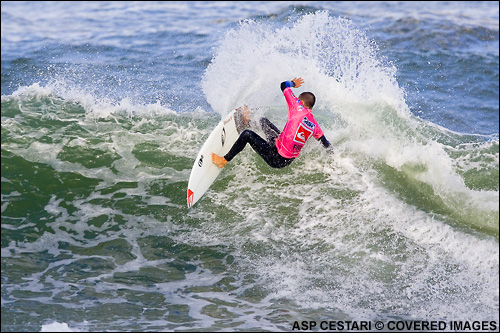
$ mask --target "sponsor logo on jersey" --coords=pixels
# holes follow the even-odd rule
[[[304,145],[307,141],[313,132],[315,127],[315,125],[306,118],[308,117],[304,117],[302,121],[299,125],[295,134],[293,141],[301,144]]]
[[[303,106],[299,98],[298,100],[297,98],[296,103],[298,104],[297,109],[298,111],[302,111],[304,107]]]
[[[304,145],[294,144],[293,148],[293,152],[295,153],[299,153],[301,150],[303,146]]]

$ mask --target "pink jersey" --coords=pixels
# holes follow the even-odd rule
[[[313,116],[311,111],[303,106],[301,101],[294,95],[291,88],[287,87],[283,91],[288,107],[288,120],[283,130],[275,142],[278,151],[280,155],[286,158],[296,158],[307,141],[312,136],[318,139],[323,136],[323,132]]]

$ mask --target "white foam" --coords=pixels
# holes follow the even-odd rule
[[[131,130],[117,126],[103,143],[94,146],[84,138],[52,143],[37,141],[29,145],[6,144],[4,148],[29,161],[50,165],[58,172],[70,172],[102,181],[89,196],[66,202],[54,194],[45,206],[46,213],[54,217],[49,227],[56,233],[46,232],[34,242],[12,242],[1,253],[10,256],[26,253],[46,252],[56,257],[65,250],[58,247],[58,242],[91,248],[102,242],[123,238],[131,245],[134,258],[86,281],[99,281],[95,288],[98,294],[115,292],[119,288],[151,293],[151,286],[107,282],[114,273],[135,271],[171,260],[148,260],[141,253],[137,240],[150,236],[171,237],[176,243],[191,246],[220,246],[234,257],[230,272],[214,273],[201,262],[191,262],[198,268],[181,280],[158,283],[153,287],[171,303],[190,306],[189,316],[197,320],[197,328],[209,328],[216,322],[202,308],[220,300],[250,328],[266,323],[275,331],[276,326],[265,321],[273,310],[285,308],[292,301],[294,309],[324,309],[323,313],[340,312],[351,318],[372,319],[385,313],[400,315],[411,313],[423,319],[449,316],[458,319],[494,316],[498,307],[498,240],[482,234],[476,235],[447,224],[446,219],[407,204],[381,184],[373,159],[400,172],[410,166],[423,166],[423,172],[415,171],[414,179],[431,184],[445,200],[451,192],[492,205],[498,202],[498,193],[471,191],[466,188],[443,143],[417,136],[420,122],[409,115],[403,96],[394,78],[394,68],[382,64],[364,36],[347,21],[332,18],[323,12],[309,15],[278,30],[248,20],[225,37],[203,80],[206,97],[217,112],[223,113],[242,103],[268,107],[261,112],[281,122],[286,111],[279,87],[281,81],[302,75],[306,82],[304,89],[315,91],[318,97],[317,113],[326,118],[324,130],[335,147],[335,156],[325,155],[320,146],[309,145],[289,169],[277,171],[265,167],[252,151],[246,150],[227,168],[206,198],[210,204],[188,211],[186,219],[173,220],[167,211],[164,222],[158,215],[125,213],[113,204],[100,204],[98,200],[110,201],[116,193],[128,198],[140,197],[143,205],[171,205],[177,217],[181,208],[160,196],[150,195],[144,183],[157,179],[175,182],[187,181],[187,171],[143,167],[133,153],[134,144],[143,142],[168,143],[164,151],[179,156],[194,156],[204,136],[211,130],[165,123],[165,129],[146,134],[136,130],[154,120],[155,115],[169,113],[169,107],[158,105],[138,105],[129,100],[114,103],[97,99],[76,89],[58,89],[34,85],[17,91],[14,97],[58,95],[81,104],[88,115],[84,121],[95,125],[93,133],[99,133],[107,123],[98,120],[140,115]],[[59,153],[65,148],[91,147],[115,153],[122,158],[113,163],[114,172],[104,167],[91,169],[59,159]],[[75,254],[72,258],[53,261],[45,271],[27,277],[26,288],[40,292],[50,282],[54,295],[70,288],[72,284],[47,275],[52,270],[68,265],[86,256]],[[182,292],[193,286],[212,286],[224,277],[230,277],[235,290],[224,292]],[[102,214],[112,216],[120,215],[127,225],[110,231],[113,222],[107,221],[101,227],[89,226],[88,221]],[[122,181],[139,182],[137,186],[102,195],[101,190]],[[67,323],[55,322],[42,326],[46,331],[73,330]],[[251,302],[244,293],[254,287],[264,291]],[[121,302],[125,298],[112,298],[97,302]],[[100,234],[94,238],[85,237],[86,230]],[[471,301],[480,304],[471,311]],[[156,324],[166,325],[162,317]],[[298,48],[301,55],[293,57]]]
[[[467,139],[464,134],[443,132],[413,116],[406,105],[404,91],[397,85],[395,68],[377,55],[376,47],[347,20],[332,18],[325,12],[305,15],[280,30],[258,22],[248,21],[226,34],[203,78],[203,89],[214,110],[221,113],[241,104],[269,107],[265,115],[282,123],[286,110],[278,83],[302,75],[306,84],[294,92],[309,90],[316,94],[317,102],[314,112],[326,118],[328,124],[323,129],[334,145],[336,154],[332,157],[306,149],[301,157],[286,171],[270,171],[264,167],[254,170],[259,159],[252,150],[243,151],[225,172],[233,175],[228,187],[232,190],[210,195],[212,205],[223,207],[228,200],[237,208],[238,222],[229,226],[223,221],[208,220],[204,230],[234,249],[240,263],[249,263],[246,268],[260,276],[259,282],[273,291],[265,300],[290,299],[300,306],[344,311],[352,317],[372,319],[382,313],[397,310],[400,317],[409,312],[420,318],[447,318],[461,319],[489,313],[498,307],[498,240],[488,236],[482,237],[448,224],[447,218],[412,206],[385,187],[375,166],[379,163],[416,182],[429,185],[451,213],[451,219],[461,219],[470,225],[486,217],[490,232],[498,233],[498,191],[480,191],[469,189],[457,169],[457,162],[449,153],[448,141],[429,137],[428,132],[457,141]],[[300,181],[318,173],[329,177],[327,182],[306,184]],[[190,234],[194,242],[205,242],[211,236]],[[471,315],[469,300],[482,302]],[[499,161],[497,152],[492,159]],[[481,284],[475,281],[481,275]]]
[[[67,323],[54,321],[54,322],[48,324],[42,325],[40,332],[81,332],[80,330],[72,328],[71,329]]]

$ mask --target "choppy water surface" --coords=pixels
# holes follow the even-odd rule
[[[499,121],[498,2],[378,2],[365,7],[353,2],[2,2],[2,170],[2,264],[2,331],[72,330],[77,331],[257,330],[290,331],[295,320],[382,321],[395,320],[498,321],[499,301],[498,125]],[[315,115],[336,152],[328,156],[317,142],[310,142],[301,156],[288,169],[272,170],[249,147],[225,168],[206,196],[191,209],[186,209],[186,186],[196,153],[223,115],[244,103],[254,110],[254,117],[265,116],[283,127],[287,110],[278,84],[300,75],[305,80],[303,89],[316,93]]]

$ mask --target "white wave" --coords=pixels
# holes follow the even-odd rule
[[[81,330],[77,329],[71,328],[67,323],[54,321],[54,322],[47,324],[42,325],[40,332],[82,332]]]

